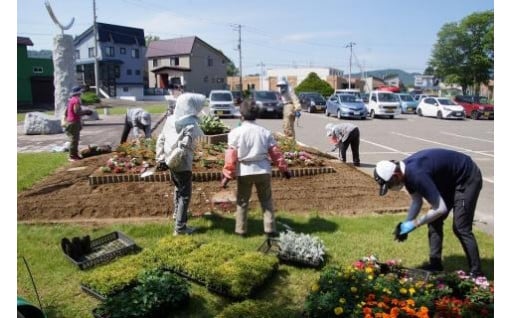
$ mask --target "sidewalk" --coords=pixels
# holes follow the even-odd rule
[[[88,145],[110,145],[114,150],[119,144],[124,126],[124,115],[103,115],[100,109],[99,114],[100,120],[92,121],[85,121],[83,128],[80,135],[80,140],[79,149],[86,147]],[[50,152],[56,147],[61,147],[69,140],[65,133],[46,135],[25,135],[23,127],[25,122],[18,122],[17,127],[17,153],[32,152]],[[152,125],[153,127],[164,114],[152,114]],[[154,133],[153,131],[153,136],[157,137],[163,125],[163,122]]]

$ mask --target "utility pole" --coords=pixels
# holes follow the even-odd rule
[[[96,2],[97,1],[93,0],[93,18],[94,48],[95,52],[94,61],[94,70],[95,80],[96,94],[99,98],[100,95],[99,88],[99,71],[98,50],[98,33],[96,19]]]
[[[239,80],[240,90],[240,94],[243,98],[243,89],[242,70],[242,58],[241,39],[241,27],[242,27],[239,23],[238,26],[238,33],[239,37],[238,42],[239,60]]]
[[[260,81],[260,85],[259,90],[263,90],[263,85],[265,73],[265,64],[262,62],[256,65],[261,67],[260,76],[259,75]]]
[[[349,47],[350,47],[350,53],[349,70],[349,89],[351,89],[351,73],[352,57],[352,49],[353,45],[357,44],[353,42],[350,42],[347,46],[346,44],[346,48]]]

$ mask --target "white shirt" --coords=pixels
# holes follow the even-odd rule
[[[243,121],[241,125],[231,131],[228,135],[228,145],[237,149],[238,158],[237,171],[237,175],[240,176],[260,174],[271,174],[271,161],[268,152],[270,148],[276,144],[276,142],[269,130],[256,124],[252,121]]]

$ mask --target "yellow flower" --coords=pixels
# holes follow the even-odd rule
[[[319,289],[320,288],[318,284],[316,284],[316,283],[312,285],[311,289],[313,292],[317,292]]]
[[[368,278],[368,280],[373,280],[374,276],[373,278],[373,275],[369,275]]]
[[[416,292],[414,288],[410,287],[412,288],[409,288],[409,292],[411,296],[414,295],[415,291]]]
[[[339,301],[341,304],[345,304],[346,303],[346,299],[344,298],[340,298]]]
[[[400,291],[400,293],[405,295],[407,293],[407,289],[403,288],[400,288],[399,293]]]
[[[371,267],[366,267],[365,270],[365,272],[370,274],[374,272],[374,269]]]
[[[350,289],[352,293],[356,293],[357,291],[357,287],[351,287]]]
[[[343,313],[343,308],[341,307],[336,307],[334,310],[335,315],[339,316],[340,315]]]

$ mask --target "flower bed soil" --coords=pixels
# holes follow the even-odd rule
[[[173,186],[166,182],[134,182],[105,184],[93,186],[89,185],[89,177],[110,158],[111,153],[87,158],[65,165],[31,188],[18,194],[17,201],[17,220],[22,221],[56,221],[98,219],[127,218],[168,217],[172,208]],[[306,213],[315,212],[333,215],[361,215],[365,214],[404,211],[409,203],[409,196],[402,192],[391,192],[381,198],[378,194],[378,188],[374,180],[366,174],[349,165],[326,158],[325,165],[334,168],[335,172],[309,176],[296,177],[288,180],[277,177],[272,179],[273,200],[276,211],[285,211],[293,213]],[[209,198],[220,190],[219,181],[193,182],[193,192],[189,209],[193,215],[200,215],[211,210]],[[259,210],[259,203],[254,189],[249,208]],[[236,182],[229,183],[229,190],[236,190]]]

